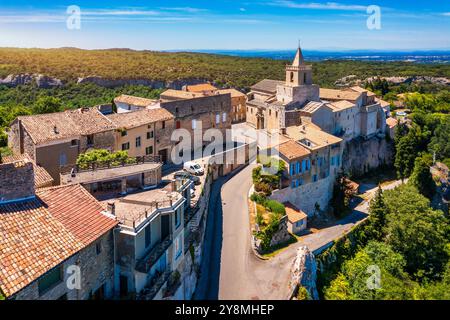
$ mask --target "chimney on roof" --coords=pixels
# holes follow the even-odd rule
[[[0,202],[18,201],[34,197],[35,195],[35,179],[33,163],[28,159],[14,161],[0,164]]]
[[[59,132],[57,126],[53,126],[55,127],[53,129],[55,134],[59,134]]]
[[[107,205],[107,212],[112,215],[115,215],[115,203],[113,202],[108,202]]]

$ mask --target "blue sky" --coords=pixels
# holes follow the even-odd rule
[[[299,38],[304,49],[382,49],[386,50],[435,49],[450,49],[450,0],[409,1],[365,0],[306,1],[294,0],[235,0],[183,1],[179,0],[115,1],[77,1],[41,0],[37,1],[9,0],[0,0],[0,46],[29,47],[55,47],[70,46],[82,48],[125,48],[159,50],[194,49],[287,49],[295,47]],[[68,16],[66,12],[68,5],[78,5],[81,10],[81,29],[69,30],[65,24]],[[367,8],[370,4],[381,7],[381,30],[368,30],[366,23],[368,17]]]

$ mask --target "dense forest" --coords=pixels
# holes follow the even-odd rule
[[[326,299],[360,299],[365,300],[380,299],[450,299],[450,223],[448,215],[441,211],[439,205],[442,194],[438,194],[438,189],[443,182],[431,174],[430,169],[434,160],[441,161],[450,166],[450,95],[448,90],[442,90],[435,93],[412,93],[404,96],[404,104],[408,106],[411,112],[406,120],[397,127],[395,141],[395,168],[398,178],[404,181],[402,185],[392,190],[382,191],[380,187],[370,205],[368,219],[354,229],[350,235],[339,240],[334,246],[318,258],[323,268],[319,275],[319,286],[322,297]],[[367,86],[388,98],[397,92],[398,88],[377,80]],[[378,279],[371,277],[375,271],[380,275]]]
[[[284,79],[284,66],[291,61],[256,58],[247,58],[197,53],[177,53],[142,51],[136,51],[125,49],[93,50],[84,50],[72,48],[50,49],[34,49],[0,48],[0,77],[4,77],[10,74],[31,73],[38,73],[58,78],[64,81],[76,81],[79,77],[96,76],[111,79],[147,79],[168,81],[179,79],[200,78],[215,82],[219,85],[244,89],[265,78],[274,79]],[[376,75],[389,76],[440,76],[450,78],[450,65],[440,64],[426,65],[403,62],[378,62],[344,61],[335,60],[312,63],[314,68],[314,81],[321,86],[332,86],[337,79],[352,74],[362,79]]]

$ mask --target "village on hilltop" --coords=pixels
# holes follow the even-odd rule
[[[212,184],[221,177],[233,174],[253,161],[251,149],[258,141],[239,142],[222,152],[181,164],[172,162],[172,154],[178,143],[172,140],[172,133],[182,128],[194,138],[204,136],[208,129],[216,129],[224,135],[235,129],[255,130],[271,137],[277,136],[277,144],[270,146],[270,154],[283,163],[280,182],[269,197],[285,206],[289,231],[295,235],[306,228],[307,220],[325,211],[332,197],[335,180],[341,172],[374,168],[386,161],[389,150],[385,141],[393,137],[398,121],[390,116],[389,104],[379,98],[372,92],[360,87],[336,89],[319,88],[313,81],[313,67],[305,63],[300,46],[292,63],[286,66],[285,81],[265,79],[253,85],[247,94],[232,88],[218,88],[210,83],[201,83],[163,91],[158,100],[126,95],[117,96],[112,103],[47,114],[19,116],[9,125],[8,145],[14,154],[0,157],[0,291],[8,299],[80,300],[87,299],[192,299],[197,289],[203,255]],[[244,163],[225,161],[238,158],[240,151],[244,154]],[[204,149],[210,141],[203,140],[199,148]]]

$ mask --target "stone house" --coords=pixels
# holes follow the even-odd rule
[[[85,187],[97,200],[102,202],[108,213],[118,219],[119,225],[114,234],[115,250],[115,295],[121,297],[145,299],[161,299],[169,277],[177,272],[184,259],[185,250],[184,245],[186,232],[184,222],[191,200],[191,192],[192,184],[191,180],[161,180],[161,164],[149,158],[148,162],[134,164],[96,170],[80,170],[75,173],[61,174],[61,181],[68,184],[79,183]]]
[[[398,125],[398,120],[392,117],[390,117],[386,119],[386,121],[387,131],[390,138],[393,139],[395,138],[395,131]]]
[[[287,224],[287,228],[290,233],[298,235],[302,233],[301,232],[307,228],[307,215],[302,211],[289,202],[285,202],[284,204],[286,212],[287,218],[288,216]]]
[[[248,96],[246,112],[247,123],[254,128],[277,132],[291,126],[300,125],[300,117],[309,117],[311,122],[315,124],[328,133],[339,136],[348,141],[360,136],[368,138],[385,132],[385,103],[381,100],[376,98],[374,93],[359,87],[348,88],[343,90],[327,89],[320,88],[312,83],[312,66],[306,65],[300,48],[298,48],[293,63],[286,66],[286,77],[285,81],[265,79],[252,86]]]
[[[318,206],[323,209],[327,207],[332,195],[332,189],[336,176],[341,169],[342,165],[342,156],[344,148],[344,143],[342,139],[334,136],[323,131],[317,126],[311,123],[306,123],[300,126],[294,126],[286,128],[280,138],[280,144],[274,148],[278,151],[278,156],[285,164],[286,169],[283,174],[281,189],[274,191],[271,197],[280,202],[290,202],[304,212],[309,216],[314,215]]]
[[[106,116],[117,126],[114,149],[127,151],[129,156],[133,157],[140,156],[160,156],[163,163],[170,162],[170,155],[172,147],[171,139],[171,135],[174,129],[174,116],[169,112],[162,108],[156,108],[152,109],[144,108],[137,111],[122,113],[117,113]]]
[[[42,167],[38,165],[26,154],[13,155],[6,156],[0,157],[0,163],[10,163],[18,161],[30,161],[33,165],[34,175],[35,189],[53,186],[54,180],[46,170]]]
[[[232,110],[230,115],[232,123],[236,123],[245,122],[246,114],[246,95],[238,90],[232,88],[228,89],[219,89],[208,83],[203,83],[205,84],[201,84],[186,86],[182,89],[187,92],[200,93],[206,95],[211,95],[215,93],[222,94],[231,94],[231,102]]]
[[[74,110],[70,110],[62,112],[38,115],[24,116],[20,116],[11,123],[8,133],[8,146],[18,155],[26,153],[39,166],[43,167],[51,176],[57,185],[59,182],[59,175],[61,167],[75,164],[78,155],[92,148],[112,150],[115,143],[115,125],[95,108],[81,108]]]
[[[116,106],[117,113],[123,113],[141,110],[146,108],[157,103],[159,101],[152,99],[150,99],[122,94],[114,99],[113,101],[115,106]]]
[[[67,299],[71,300],[111,298],[113,293],[114,256],[113,243],[113,230],[118,223],[116,219],[103,213],[104,209],[85,189],[78,184],[35,190],[33,163],[27,159],[0,164],[0,227],[3,231],[0,242],[0,290],[7,299],[28,300],[46,300]]]
[[[206,145],[211,141],[204,140],[206,131],[213,128],[219,130],[224,140],[226,136],[226,130],[231,128],[231,124],[232,120],[230,116],[232,112],[231,103],[231,95],[215,93],[208,95],[201,93],[194,93],[185,91],[168,89],[161,94],[160,107],[169,111],[175,118],[175,129],[184,129],[188,131],[192,137],[191,142],[191,149],[194,150]]]

